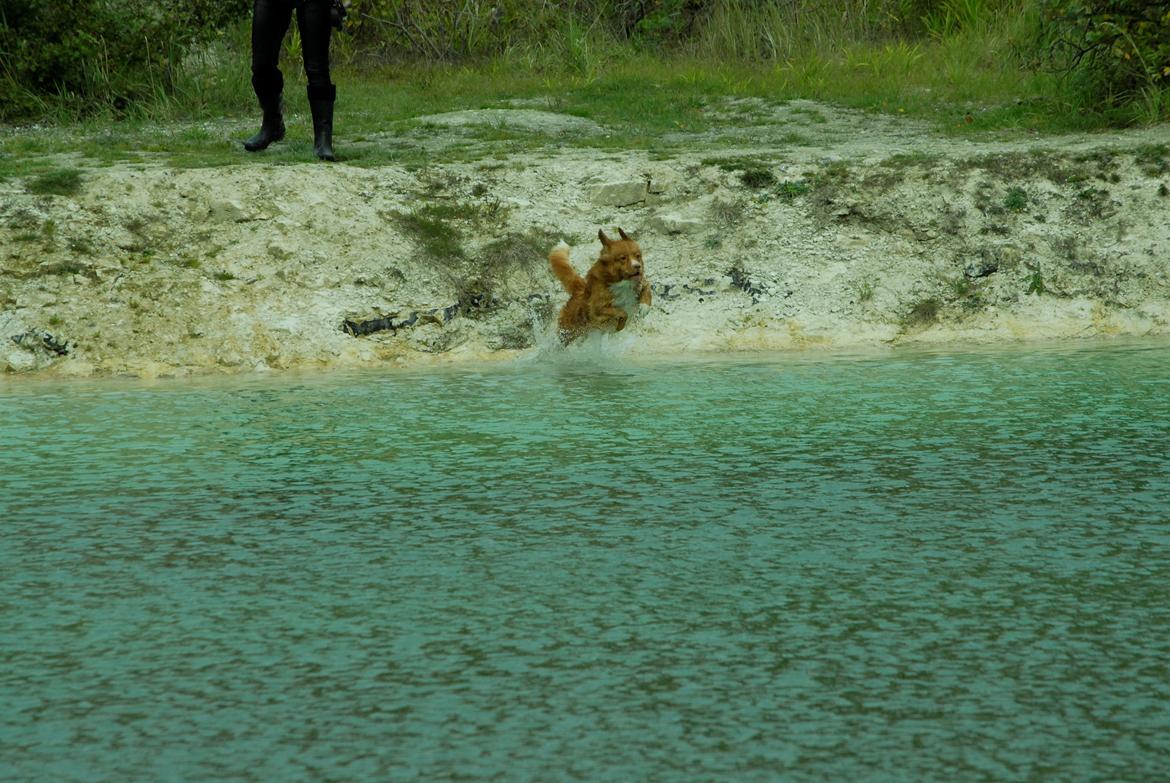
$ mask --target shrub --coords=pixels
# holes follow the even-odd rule
[[[186,48],[249,11],[248,0],[76,0],[70,3],[43,2],[39,0],[0,0],[0,60],[5,65],[0,73],[0,120],[13,120],[35,113],[49,95],[70,99],[81,112],[112,106],[119,109],[138,99],[165,94],[173,88],[176,69]]]
[[[1149,101],[1170,86],[1170,0],[1045,0],[1045,30],[1053,64],[1061,70],[1083,76],[1093,96],[1115,105],[1142,100]]]

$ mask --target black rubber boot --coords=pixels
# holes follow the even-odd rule
[[[244,148],[250,152],[264,150],[272,143],[282,140],[285,135],[285,127],[282,114],[282,98],[279,93],[273,96],[267,96],[259,100],[263,113],[262,123],[259,132],[250,138],[244,141]]]
[[[333,114],[336,92],[335,85],[329,85],[325,88],[309,86],[308,95],[314,129],[314,149],[317,156],[320,160],[335,161],[332,139],[333,121]]]

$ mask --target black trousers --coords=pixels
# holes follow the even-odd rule
[[[282,94],[284,83],[283,75],[278,66],[281,46],[290,24],[294,6],[302,44],[302,52],[310,99],[333,99],[336,93],[329,74],[329,49],[331,30],[330,16],[331,0],[254,0],[252,30],[252,83],[257,96],[262,100]]]

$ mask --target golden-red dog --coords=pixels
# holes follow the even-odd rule
[[[597,233],[602,245],[600,256],[583,279],[570,263],[568,246],[561,244],[551,251],[549,259],[552,270],[571,297],[560,312],[558,323],[562,343],[567,344],[591,329],[622,331],[628,321],[628,313],[616,304],[612,286],[627,280],[631,281],[633,294],[641,304],[651,305],[651,289],[643,274],[642,252],[637,242],[619,228],[620,240],[612,240],[601,230]]]

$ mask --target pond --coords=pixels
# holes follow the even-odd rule
[[[1126,341],[987,350],[684,358],[656,361],[579,353],[490,366],[156,382],[0,382],[0,754],[5,781],[310,781],[347,780],[819,781],[1154,780],[1165,776],[1170,740],[1170,344]]]

